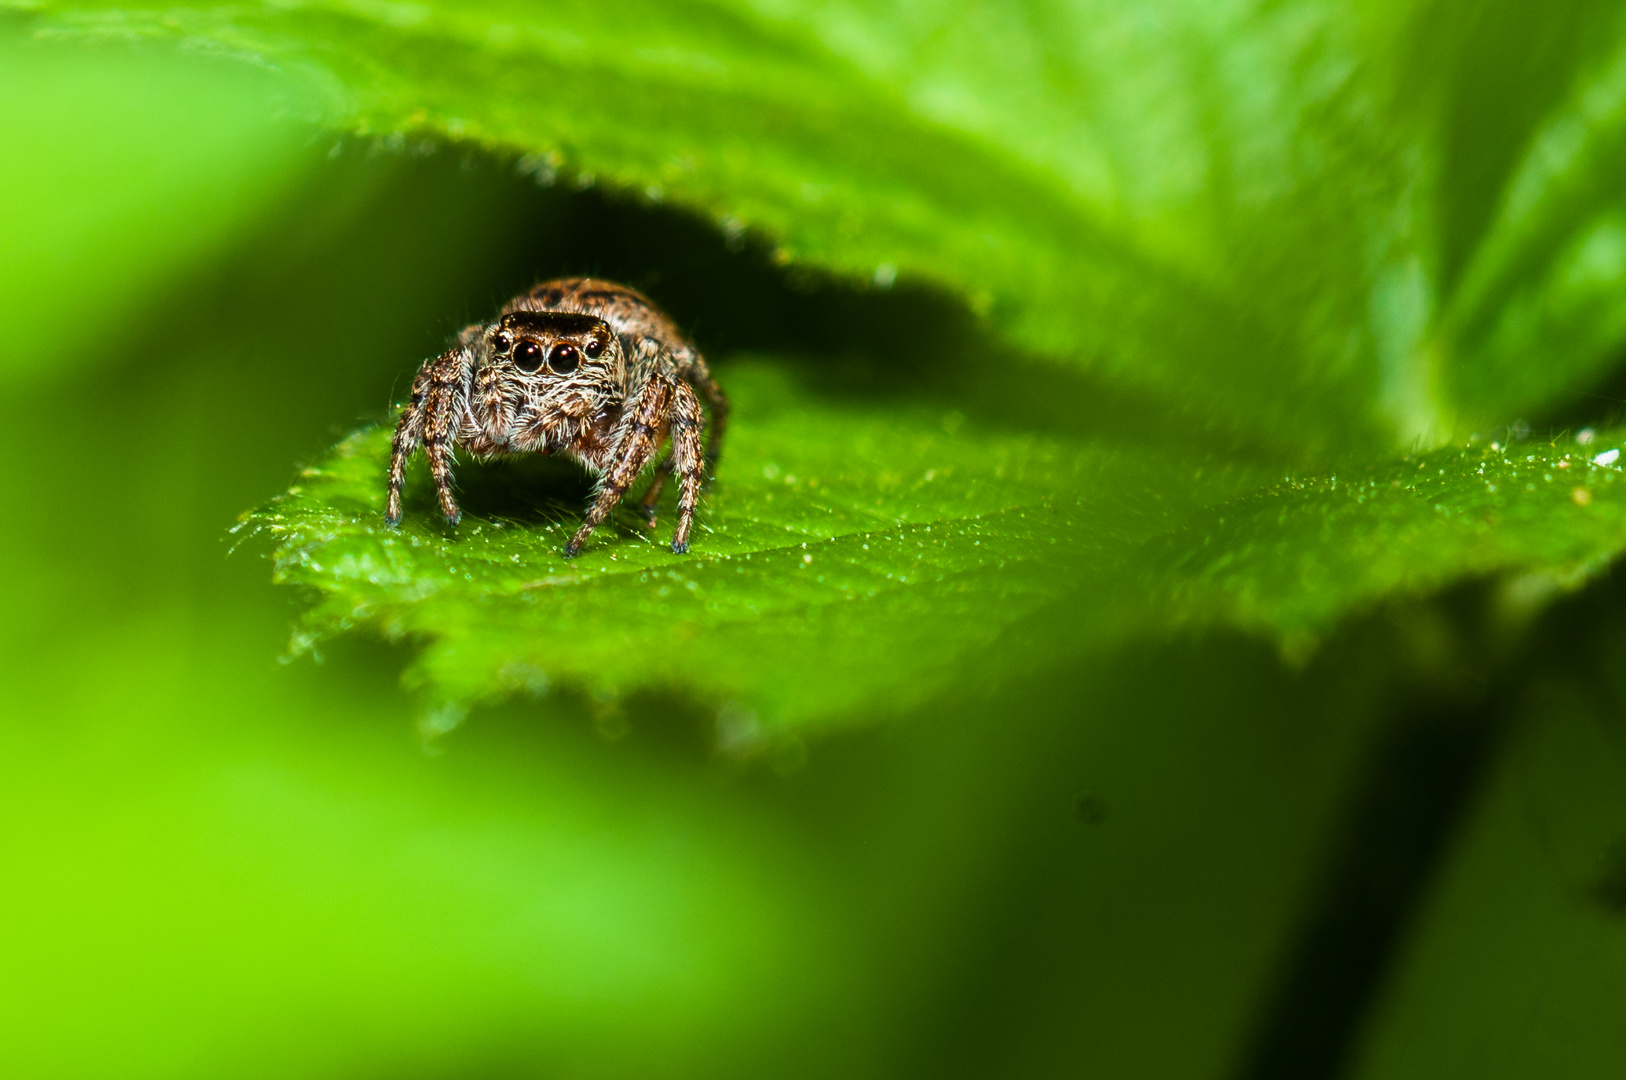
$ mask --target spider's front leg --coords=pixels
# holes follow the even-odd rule
[[[452,494],[450,460],[451,445],[459,434],[469,357],[465,350],[456,347],[423,366],[414,381],[412,402],[403,413],[393,441],[385,522],[393,527],[401,520],[401,496],[406,462],[413,450],[422,445],[436,485],[442,511],[448,522],[455,525],[460,518],[460,511]]]
[[[656,376],[647,382],[634,408],[628,411],[618,426],[610,466],[603,475],[597,495],[580,528],[565,546],[564,557],[571,558],[577,555],[595,527],[604,520],[642,470],[657,448],[657,438],[661,422],[670,408],[675,388],[667,378]]]
[[[393,437],[388,479],[388,492],[384,522],[392,528],[398,526],[402,517],[401,493],[404,485],[406,464],[411,454],[421,445],[424,414],[431,381],[431,364],[425,364],[420,368],[413,381],[410,401],[400,417]]]

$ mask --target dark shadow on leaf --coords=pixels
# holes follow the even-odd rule
[[[428,145],[409,155],[352,140],[311,164],[312,177],[229,255],[186,281],[108,358],[127,378],[151,384],[155,360],[181,377],[242,383],[240,398],[311,432],[309,457],[363,420],[387,421],[421,361],[438,353],[462,326],[489,318],[513,295],[549,277],[586,273],[622,281],[644,290],[673,316],[712,360],[726,386],[731,354],[768,351],[785,362],[808,395],[922,403],[961,414],[977,425],[1142,445],[1164,441],[1252,460],[1280,460],[1283,453],[1251,435],[1217,428],[1182,402],[1166,401],[1089,373],[1089,357],[1035,357],[1003,340],[997,319],[981,320],[960,297],[907,274],[889,289],[780,261],[764,238],[729,234],[697,214],[613,192],[540,186],[511,162],[475,148]],[[186,345],[209,342],[207,358]]]
[[[591,479],[578,465],[567,460],[536,455],[526,455],[481,462],[463,461],[456,470],[457,499],[466,517],[505,522],[522,526],[539,526],[578,521],[594,487]],[[435,490],[425,470],[413,469],[404,496],[404,507],[408,514],[426,521],[440,517]]]

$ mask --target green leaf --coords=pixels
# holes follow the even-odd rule
[[[1599,571],[1626,546],[1626,487],[1619,462],[1626,431],[1586,432],[1584,444],[1565,438],[1546,443],[1472,444],[1330,474],[1295,479],[1202,512],[1158,544],[1152,561],[1176,598],[1174,608],[1182,618],[1240,625],[1262,630],[1290,644],[1324,632],[1341,614],[1371,606],[1383,598],[1427,595],[1463,578],[1516,578],[1507,599],[1514,615]]]
[[[1574,4],[1535,20],[1521,4],[1499,3],[1470,12],[1443,7],[1417,20],[1398,92],[1419,116],[1435,180],[1433,261],[1438,310],[1426,349],[1435,352],[1440,395],[1470,424],[1528,415],[1589,391],[1617,361],[1624,326],[1619,301],[1626,268],[1620,189],[1626,178],[1626,36],[1618,9],[1608,4]]]
[[[956,410],[823,397],[780,365],[761,359],[730,365],[727,382],[739,417],[690,558],[678,558],[628,510],[571,562],[561,555],[587,490],[576,468],[462,467],[465,519],[456,530],[440,525],[422,466],[408,492],[406,526],[398,532],[383,527],[380,469],[388,459],[389,430],[365,428],[307,471],[296,488],[244,523],[275,538],[278,580],[316,588],[322,596],[307,627],[314,636],[361,624],[430,642],[408,678],[454,704],[564,682],[608,700],[643,689],[682,689],[740,716],[743,740],[825,720],[889,711],[929,698],[970,671],[1007,671],[1014,656],[1000,637],[1012,627],[1050,611],[1057,597],[1117,589],[1134,544],[1169,528],[1197,499],[1212,498],[1255,477],[1246,470],[1212,468],[1204,486],[1167,484],[1170,477],[1202,468],[1173,454],[980,428]],[[1093,630],[1135,621],[1131,606],[1092,610]],[[1032,665],[1053,657],[1053,649],[1022,658]]]
[[[440,524],[425,470],[418,468],[403,531],[386,529],[380,516],[390,431],[375,426],[350,436],[277,502],[245,518],[246,529],[274,537],[277,579],[316,591],[303,645],[358,626],[426,644],[408,677],[441,707],[429,724],[454,723],[469,702],[566,684],[608,702],[644,690],[678,690],[721,709],[722,739],[750,751],[762,738],[901,710],[964,684],[993,681],[1096,644],[1181,623],[1246,625],[1300,650],[1347,612],[1395,595],[1423,595],[1460,577],[1513,571],[1579,579],[1626,544],[1626,483],[1603,443],[1453,448],[1347,473],[1275,481],[1265,469],[1158,447],[991,431],[955,412],[826,398],[765,359],[729,369],[739,422],[691,557],[676,558],[628,512],[572,562],[560,555],[587,494],[574,469],[464,465],[465,523],[453,530]]]
[[[1517,4],[1495,14],[1443,5],[1412,14],[1323,2],[1217,9],[1194,0],[1161,4],[1156,19],[1115,4],[1084,2],[1037,11],[993,6],[968,15],[959,4],[619,3],[351,5],[13,3],[43,36],[170,37],[279,67],[323,101],[328,125],[357,132],[473,141],[516,154],[538,176],[609,185],[702,210],[728,230],[757,229],[784,257],[883,282],[898,273],[952,287],[1023,348],[1106,371],[1286,446],[1321,448],[1438,442],[1576,396],[1612,359],[1626,329],[1610,299],[1626,279],[1619,181],[1626,175],[1626,30],[1612,5],[1580,3],[1536,20]]]
[[[29,19],[39,36],[176,38],[277,66],[338,130],[385,136],[385,145],[451,138],[512,154],[538,178],[608,186],[704,212],[730,237],[752,230],[787,261],[890,287],[894,279],[943,285],[981,316],[985,366],[1015,383],[1037,362],[1092,369],[1101,386],[1143,395],[1135,417],[1183,415],[1183,437],[1112,435],[1090,421],[1017,437],[971,426],[954,440],[930,411],[803,400],[805,391],[746,368],[740,442],[713,500],[705,556],[679,565],[629,536],[568,569],[550,554],[580,494],[566,474],[511,475],[483,525],[384,536],[372,522],[381,434],[357,436],[255,525],[277,535],[279,576],[320,593],[311,634],[362,624],[428,643],[411,677],[448,708],[557,680],[605,696],[678,688],[774,730],[892,709],[1065,650],[1185,624],[1239,624],[1302,643],[1351,610],[1487,572],[1576,576],[1618,551],[1612,475],[1541,449],[1540,481],[1464,437],[1573,397],[1605,369],[1626,333],[1612,298],[1626,280],[1615,206],[1622,22],[1599,6],[1543,23],[1540,49],[1494,22],[1311,2],[1257,8],[1171,2],[1154,18],[1112,5],[964,12],[959,5],[619,4],[354,6],[319,2],[292,6],[42,4]],[[525,490],[546,492],[556,516],[504,521]],[[1050,406],[1083,414],[1085,389],[1075,386]],[[1399,461],[1399,451],[1448,443],[1457,448]],[[757,474],[771,465],[819,490]],[[1507,85],[1480,77],[1508,60]]]
[[[702,210],[727,230],[756,229],[782,256],[864,279],[937,281],[958,292],[1011,342],[1188,403],[1214,420],[1286,447],[1386,446],[1444,434],[1456,403],[1440,398],[1425,337],[1432,304],[1427,239],[1400,209],[1420,183],[1414,145],[1395,145],[1384,86],[1386,41],[1366,41],[1355,13],[1323,2],[1219,13],[1203,2],[1173,3],[1155,20],[1113,3],[1031,11],[988,7],[969,19],[959,3],[843,6],[731,3],[624,3],[355,5],[323,2],[283,6],[34,4],[41,34],[175,36],[301,73],[332,100],[327,123],[354,132],[467,139],[518,155],[541,176],[602,183]]]

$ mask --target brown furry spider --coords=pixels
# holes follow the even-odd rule
[[[563,553],[573,558],[655,455],[660,443],[669,435],[673,452],[658,468],[640,507],[653,528],[656,502],[667,476],[675,472],[680,482],[679,518],[670,549],[679,554],[687,552],[695,508],[703,480],[719,457],[729,405],[699,352],[647,298],[625,286],[584,277],[546,281],[510,302],[494,322],[465,327],[454,346],[419,369],[393,439],[385,522],[399,525],[405,465],[413,451],[423,446],[447,521],[455,526],[461,515],[452,493],[451,451],[459,445],[481,458],[522,452],[563,453],[583,464],[599,480],[592,505]],[[698,389],[711,407],[713,429],[708,449],[702,454],[703,412],[694,390]]]

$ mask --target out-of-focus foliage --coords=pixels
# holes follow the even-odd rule
[[[1516,1075],[1580,1075],[1618,1061],[1616,1037],[1574,1017],[1611,1017],[1619,868],[1607,675],[1531,661],[1518,634],[1555,594],[1594,575],[1626,542],[1619,430],[1595,389],[1626,338],[1620,15],[1608,6],[1137,5],[437,4],[115,5],[13,3],[0,58],[0,325],[4,354],[6,750],[0,757],[0,1071],[22,1075],[1069,1075],[1222,1077],[1268,1058],[1270,1014],[1339,843],[1339,811],[1393,720],[1466,701],[1525,717],[1459,855],[1352,1057],[1359,1076],[1474,1074],[1497,1047],[1453,1023],[1527,1024],[1549,1055],[1495,1054]],[[693,330],[738,400],[738,424],[693,555],[676,559],[623,520],[569,565],[556,552],[586,484],[550,463],[460,467],[469,517],[453,532],[428,515],[419,473],[406,529],[378,528],[383,421],[415,363],[537,277],[587,269],[644,286]],[[269,538],[308,659],[279,667],[289,615],[253,553]],[[1534,759],[1546,772],[1535,828],[1504,779]],[[1492,601],[1461,631],[1451,599],[1490,577]],[[424,754],[410,719],[443,729],[477,701],[488,707]],[[765,768],[729,760],[766,745]]]
[[[5,152],[0,155],[0,205],[7,207],[0,246],[0,380],[79,365],[103,355],[96,338],[121,333],[174,279],[220,248],[304,163],[292,152],[310,137],[307,106],[304,126],[289,114],[301,101],[302,88],[249,66],[143,63],[118,49],[41,53],[8,36],[0,41],[0,93],[4,99]]]
[[[1422,914],[1416,945],[1396,971],[1394,992],[1378,1011],[1356,1075],[1384,1080],[1460,1075],[1540,1076],[1554,1068],[1576,1078],[1607,1078],[1626,1049],[1619,1023],[1626,984],[1626,942],[1621,920],[1626,911],[1626,763],[1620,728],[1621,625],[1612,612],[1587,653],[1604,667],[1585,672],[1588,678],[1546,678],[1518,697],[1508,750],[1472,807],[1471,823]]]
[[[38,32],[76,38],[158,36],[259,59],[303,76],[334,126],[362,132],[466,139],[522,155],[541,176],[604,182],[706,211],[727,230],[757,229],[790,257],[850,274],[928,278],[960,291],[1018,344],[1188,401],[1211,422],[1241,426],[1285,445],[1334,449],[1461,435],[1581,389],[1608,361],[1625,328],[1610,298],[1626,269],[1620,182],[1626,175],[1626,116],[1619,104],[1626,38],[1609,4],[1568,4],[1533,27],[1520,6],[1361,6],[1313,0],[1277,5],[1172,0],[1153,9],[1103,2],[1038,5],[709,1],[702,3],[303,3],[270,5],[30,3]]]

